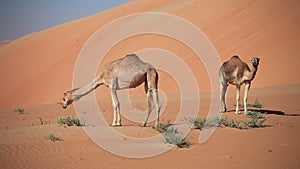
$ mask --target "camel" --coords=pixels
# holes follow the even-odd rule
[[[240,92],[240,88],[242,84],[245,84],[245,89],[243,103],[244,101],[244,113],[247,114],[247,102],[248,92],[250,88],[251,84],[251,82],[254,78],[256,74],[258,67],[260,59],[255,57],[251,58],[252,68],[250,69],[246,63],[242,61],[237,55],[231,57],[231,59],[223,63],[219,71],[220,87],[221,114],[227,111],[225,101],[225,97],[228,85],[231,84],[236,86],[236,108],[235,113],[240,115],[239,108]]]
[[[73,101],[79,100],[82,96],[86,95],[101,85],[104,85],[109,88],[111,93],[112,103],[114,110],[114,115],[113,119],[112,126],[121,126],[120,105],[119,100],[117,94],[117,90],[129,89],[130,88],[135,88],[143,83],[144,83],[145,93],[146,91],[148,102],[148,107],[147,116],[145,122],[141,125],[146,127],[149,116],[155,106],[157,117],[155,125],[156,127],[159,122],[160,105],[158,95],[158,74],[156,70],[153,66],[148,63],[143,62],[136,54],[129,54],[122,58],[117,60],[106,63],[103,71],[99,73],[93,81],[89,83],[82,87],[74,89],[70,91],[65,92],[64,95],[62,106],[65,110]]]

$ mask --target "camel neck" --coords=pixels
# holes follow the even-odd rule
[[[253,64],[250,75],[251,76],[250,79],[253,80],[256,74],[257,70],[257,66],[254,66]]]
[[[100,85],[99,81],[99,77],[96,78],[91,82],[79,88],[73,90],[72,93],[73,100],[76,101],[80,99],[82,97],[88,94],[94,90]]]

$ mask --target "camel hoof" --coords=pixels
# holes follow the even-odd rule
[[[111,126],[115,127],[122,126],[121,124],[112,124]]]
[[[238,111],[236,111],[235,114],[240,115],[238,114],[242,114]]]
[[[225,113],[227,111],[226,107],[225,109],[221,109],[220,112],[221,113]]]

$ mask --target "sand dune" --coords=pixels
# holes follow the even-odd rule
[[[297,48],[299,44],[299,22],[295,22],[300,18],[297,1],[261,1],[257,2],[249,1],[240,2],[234,1],[226,1],[217,3],[205,1],[182,1],[174,2],[166,1],[148,2],[132,1],[96,15],[61,25],[22,37],[2,46],[0,51],[1,87],[1,100],[0,107],[4,108],[22,105],[29,105],[53,103],[60,99],[63,91],[71,88],[74,65],[79,52],[88,38],[98,29],[102,26],[119,17],[137,12],[146,12],[150,11],[165,12],[179,16],[199,27],[208,37],[212,42],[223,61],[227,60],[234,54],[238,54],[243,59],[249,63],[249,58],[254,56],[261,57],[261,63],[253,88],[293,84],[299,84],[300,80],[297,71],[299,52]],[[108,60],[122,57],[127,53],[150,47],[158,47],[174,53],[184,59],[195,73],[202,91],[209,91],[207,82],[208,78],[204,68],[200,66],[201,62],[194,63],[191,59],[196,57],[180,43],[166,38],[141,36],[129,39],[115,47],[118,52],[113,51],[107,55]],[[141,45],[136,45],[137,40]]]
[[[160,0],[150,1],[131,1],[98,14],[60,25],[7,42],[0,42],[0,133],[1,137],[0,146],[0,168],[121,168],[125,166],[131,168],[269,168],[299,168],[299,124],[300,77],[298,76],[300,36],[300,18],[299,1],[269,0],[256,1],[248,0],[241,1],[237,0],[216,1],[200,0],[182,1]],[[254,101],[257,97],[264,105],[264,109],[269,111],[265,127],[261,129],[239,130],[228,128],[219,128],[209,141],[204,144],[198,144],[199,130],[193,130],[188,136],[193,145],[190,149],[173,149],[159,156],[145,159],[130,159],[113,155],[97,146],[84,132],[81,127],[69,127],[65,128],[56,124],[56,118],[76,114],[72,106],[65,111],[55,103],[61,100],[63,91],[70,90],[72,86],[73,73],[77,58],[85,43],[98,29],[123,16],[143,12],[162,12],[178,16],[193,24],[207,36],[216,49],[222,61],[228,60],[232,55],[236,54],[249,64],[251,57],[260,57],[261,61],[249,95],[249,101]],[[99,72],[105,62],[122,57],[129,53],[140,51],[149,48],[156,48],[171,52],[182,59],[190,68],[196,79],[201,96],[201,103],[198,114],[203,117],[207,114],[210,104],[210,84],[208,75],[204,65],[198,57],[189,47],[178,41],[169,37],[151,34],[144,34],[127,38],[114,46],[107,54],[99,66]],[[175,120],[180,110],[180,90],[175,78],[160,70],[159,88],[168,96],[168,104],[161,118],[164,122]],[[134,122],[124,118],[124,126],[116,129],[120,132],[131,137],[142,138],[152,136],[158,133],[149,127],[141,128]],[[109,96],[109,91],[104,87],[100,87],[96,92],[103,115],[109,123],[112,118],[112,108]],[[143,110],[146,108],[146,99],[137,96],[144,95],[143,87],[130,91],[136,101],[135,106]],[[234,109],[234,100],[235,96],[234,87],[230,87],[228,94],[228,109]],[[62,137],[64,141],[52,143],[46,137],[49,132],[55,133]],[[17,107],[25,107],[25,114],[19,114],[13,111]],[[285,115],[275,115],[282,111]],[[121,27],[113,31],[122,31]],[[232,112],[228,116],[234,116]]]

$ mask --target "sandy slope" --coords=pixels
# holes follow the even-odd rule
[[[283,106],[290,111],[284,112],[288,115],[278,115],[272,114],[266,115],[267,119],[264,128],[257,129],[241,130],[229,128],[218,128],[209,140],[203,144],[198,144],[198,139],[201,132],[198,130],[192,130],[186,138],[193,143],[190,149],[182,149],[174,148],[166,153],[154,157],[141,159],[133,159],[121,157],[110,153],[97,146],[84,132],[81,127],[64,127],[56,124],[56,118],[76,114],[72,108],[64,111],[57,105],[44,105],[42,106],[35,106],[25,107],[25,114],[19,114],[11,110],[0,111],[0,134],[1,138],[0,145],[0,168],[101,168],[122,168],[125,166],[131,168],[199,168],[199,166],[207,168],[279,168],[299,168],[300,164],[298,160],[300,149],[298,145],[300,140],[299,129],[300,120],[299,116],[288,116],[295,112],[299,115],[299,108],[295,109],[286,105]],[[131,122],[123,118],[123,127],[116,128],[117,131],[130,137],[139,138],[145,138],[159,134],[150,127],[142,128],[136,123]],[[171,101],[162,118],[164,120],[174,120],[174,113],[179,111],[180,105],[180,101]],[[108,104],[103,105],[102,101],[102,111],[108,122],[112,119],[112,107]],[[48,133],[53,133],[62,138],[64,141],[54,142],[47,140]],[[200,117],[204,114],[208,107],[204,106],[200,108]],[[136,102],[135,106],[145,108],[145,103]],[[231,113],[225,115],[235,118],[240,118]],[[259,97],[271,101],[275,101],[271,98]],[[273,107],[266,106],[265,109],[269,110]],[[283,98],[285,95],[274,95]],[[295,96],[291,95],[299,100],[299,95]],[[40,117],[44,124],[41,125]]]
[[[156,1],[132,1],[98,14],[28,35],[6,43],[1,43],[0,50],[0,137],[0,168],[125,168],[186,168],[299,168],[299,149],[300,109],[299,105],[300,97],[300,79],[298,75],[300,35],[299,28],[300,13],[298,1],[268,0],[254,2],[250,0],[241,1],[231,0],[217,2],[196,0],[190,1],[154,0]],[[122,16],[135,13],[148,11],[165,12],[181,17],[195,25],[204,32],[214,45],[222,61],[229,59],[233,54],[237,54],[248,63],[251,56],[261,57],[261,61],[257,75],[253,83],[248,102],[252,102],[257,98],[264,104],[264,108],[268,112],[266,125],[263,129],[240,130],[225,128],[219,128],[205,144],[198,144],[199,130],[193,130],[187,138],[193,143],[191,149],[178,149],[174,148],[168,152],[155,157],[144,159],[130,159],[110,154],[93,143],[80,127],[69,127],[65,128],[56,124],[56,118],[76,114],[72,106],[66,110],[61,109],[56,103],[62,96],[62,92],[71,89],[74,65],[81,49],[90,36],[97,30],[106,24]],[[187,63],[196,78],[201,96],[201,103],[198,115],[202,117],[206,116],[210,105],[210,85],[208,76],[203,64],[189,48],[176,40],[163,36],[147,34],[128,38],[117,44],[110,50],[104,58],[104,62],[122,57],[128,53],[142,50],[146,48],[160,48],[171,52],[178,56]],[[165,72],[160,71],[159,88],[167,94],[168,103],[161,119],[166,122],[175,120],[180,110],[180,91],[175,79]],[[151,136],[158,134],[149,127],[142,128],[136,123],[123,118],[124,126],[116,130],[126,135],[138,138]],[[110,124],[112,117],[112,109],[108,90],[104,87],[100,87],[96,92],[103,115]],[[138,95],[143,95],[143,87],[130,91],[134,101],[134,106],[142,110],[146,109],[145,98],[141,99]],[[51,131],[61,137],[65,141],[51,143],[46,137]],[[228,96],[228,109],[233,109],[235,93],[230,86]],[[25,107],[25,114],[19,114],[13,111],[17,107]],[[231,111],[228,116],[235,117]]]
[[[50,29],[28,35],[3,46],[0,51],[1,87],[0,104],[1,108],[49,103],[53,103],[60,99],[62,91],[71,89],[73,68],[80,50],[85,42],[93,33],[104,25],[117,18],[131,13],[152,11],[165,12],[179,16],[199,27],[208,37],[212,42],[223,61],[229,59],[233,54],[237,54],[248,63],[250,57],[255,56],[261,57],[261,63],[258,73],[252,88],[293,84],[299,84],[300,79],[297,75],[299,52],[297,48],[299,44],[299,22],[295,22],[300,18],[297,1],[261,1],[257,2],[247,1],[242,2],[226,1],[216,3],[204,1],[184,1],[172,2],[166,1],[132,1],[96,15],[61,25]],[[158,36],[153,37],[145,35],[127,39],[114,47],[107,55],[106,61],[121,57],[128,53],[147,48],[159,48],[167,50],[184,59],[195,74],[201,91],[209,91],[208,78],[205,69],[200,61],[196,61],[196,57],[189,49],[179,42],[171,39]],[[11,93],[18,93],[17,97]],[[167,83],[162,81],[161,85]]]

